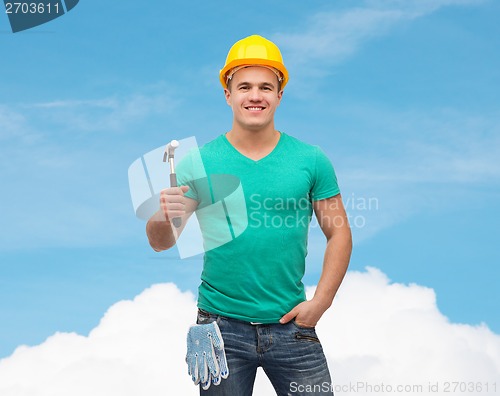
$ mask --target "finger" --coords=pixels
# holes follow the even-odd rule
[[[286,324],[287,323],[297,316],[297,311],[296,313],[295,307],[294,309],[286,314],[280,319],[280,323],[282,324]]]
[[[206,381],[201,383],[202,387],[203,390],[207,390],[210,387],[211,383],[211,376],[209,375]]]
[[[188,375],[190,375],[194,383],[195,382],[196,383],[198,379],[197,367],[196,362],[196,357],[193,355],[189,358],[188,363]]]
[[[169,196],[163,195],[160,199],[160,206],[162,211],[167,218],[182,217],[185,213],[185,203],[184,198],[176,195],[173,199]]]
[[[200,372],[200,382],[203,384],[207,384],[205,383],[210,382],[210,370],[209,372],[207,357],[205,352],[203,352],[202,359],[202,363],[201,361],[202,366]]]
[[[217,357],[216,351],[215,351],[213,343],[210,343],[210,350],[208,354],[207,355],[207,360],[209,368],[210,373],[212,377],[216,377],[220,375],[220,369]]]
[[[220,377],[224,379],[226,379],[229,375],[229,370],[225,353],[224,348],[219,355],[218,358],[220,370]]]
[[[220,350],[224,348],[224,343],[220,329],[217,324],[216,322],[212,322],[213,333],[212,337],[212,341],[215,348]]]
[[[183,187],[187,187],[188,186],[184,186],[182,187],[173,187],[165,189],[160,192],[160,197],[163,198],[167,199],[169,201],[178,201],[183,200],[184,194],[185,192]]]
[[[316,324],[306,323],[301,322],[297,321],[295,322],[299,327],[308,328],[315,328]]]
[[[182,196],[178,195],[165,195],[160,197],[160,202],[162,202],[168,205],[171,204],[180,204],[185,205],[187,199]]]
[[[220,384],[222,379],[220,375],[216,377],[213,377],[212,380],[212,384],[216,386]]]
[[[188,190],[189,192],[190,187],[186,185],[181,185],[183,186],[179,186],[167,188],[161,191],[165,191],[168,194],[177,194],[184,195]]]
[[[198,385],[200,381],[200,373],[199,356],[195,355],[194,371],[192,374],[192,378],[195,385]]]
[[[201,368],[199,372],[200,376],[200,382],[204,384],[210,381],[208,364],[206,356],[206,352],[204,352],[200,355],[201,359]]]
[[[164,213],[165,211],[170,214],[181,215],[185,214],[185,205],[182,203],[166,203],[162,204],[162,206]]]

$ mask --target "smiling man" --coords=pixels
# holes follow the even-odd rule
[[[251,396],[257,368],[262,367],[279,395],[332,395],[331,377],[315,326],[332,302],[348,267],[352,244],[350,230],[333,167],[322,150],[275,129],[274,117],[288,80],[288,73],[277,45],[262,37],[253,35],[236,42],[230,50],[220,76],[227,104],[233,109],[232,129],[201,148],[200,152],[209,182],[205,192],[180,163],[178,169],[179,187],[164,189],[160,196],[161,208],[147,223],[147,233],[151,245],[157,252],[175,245],[175,234],[183,231],[182,227],[174,233],[169,220],[181,216],[183,226],[192,213],[215,203],[212,180],[217,175],[228,175],[240,181],[246,205],[246,230],[232,240],[206,252],[199,290],[197,323],[201,325],[216,324],[216,332],[211,337],[222,336],[229,373],[227,379],[221,380],[216,370],[211,387],[209,381],[199,388],[202,395]],[[313,212],[327,240],[322,273],[313,298],[307,301],[302,280],[304,275],[308,230]],[[190,345],[194,355],[210,355],[211,350],[201,351]]]
[[[279,85],[278,76],[270,69],[257,66],[252,67],[244,67],[230,74],[229,86],[225,90],[225,94],[228,105],[232,107],[233,113],[233,129],[227,134],[231,136],[239,136],[239,131],[254,131],[258,133],[263,130],[270,129],[274,129],[274,114],[276,109],[280,103],[283,91],[278,89]],[[273,133],[269,136],[280,136],[276,133]]]

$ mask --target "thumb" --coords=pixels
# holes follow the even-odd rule
[[[180,187],[183,193],[186,193],[190,188],[189,186],[185,185],[181,186]]]
[[[297,314],[295,308],[293,309],[282,317],[280,320],[281,325],[282,324],[286,324],[287,323],[297,316]]]

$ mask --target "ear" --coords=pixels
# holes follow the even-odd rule
[[[230,106],[231,106],[231,91],[230,93],[229,89],[225,88],[224,90],[224,94],[226,99],[227,104]]]
[[[281,100],[283,96],[284,92],[285,91],[281,90],[279,91],[277,96],[279,101],[281,101]]]

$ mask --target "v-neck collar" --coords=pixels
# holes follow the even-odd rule
[[[279,150],[283,143],[283,142],[285,135],[284,133],[277,131],[280,133],[280,137],[277,143],[273,149],[265,156],[257,160],[255,160],[243,154],[238,150],[234,147],[228,139],[225,133],[222,136],[223,139],[233,152],[247,161],[256,164],[264,161],[274,156]]]

